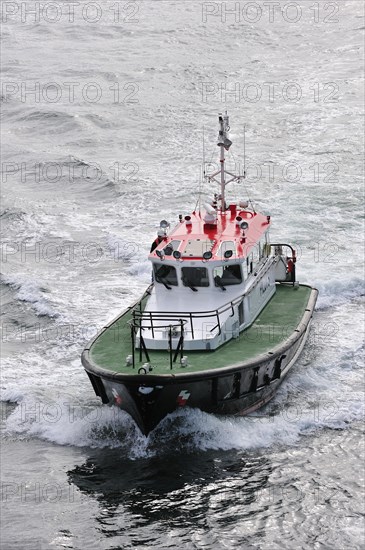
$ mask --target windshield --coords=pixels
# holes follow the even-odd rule
[[[167,285],[177,286],[178,285],[176,269],[172,266],[166,264],[162,265],[154,264],[154,271],[155,281],[162,284]]]
[[[209,283],[208,272],[206,268],[202,267],[182,267],[182,279],[184,286],[191,287],[208,287]]]
[[[239,263],[234,265],[220,266],[214,269],[213,274],[214,278],[215,286],[227,286],[236,284],[240,284],[242,281],[242,276],[241,269]]]

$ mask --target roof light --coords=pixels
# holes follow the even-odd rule
[[[226,250],[224,253],[224,258],[227,259],[231,258],[233,254],[233,251],[231,250]]]
[[[240,228],[243,230],[247,229],[249,226],[247,222],[243,221],[240,225]]]
[[[207,251],[203,253],[203,258],[204,260],[208,260],[212,258],[212,253],[211,251]]]
[[[156,250],[156,253],[158,257],[162,260],[164,259],[164,255],[162,251],[160,250]]]
[[[181,252],[180,252],[177,250],[176,249],[173,253],[173,257],[176,259],[180,259],[181,257]]]
[[[164,252],[166,256],[170,256],[173,252],[173,250],[172,246],[169,245],[165,247]]]

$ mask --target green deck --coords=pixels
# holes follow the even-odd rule
[[[232,339],[215,351],[193,351],[185,350],[183,354],[188,357],[189,365],[181,369],[178,358],[171,372],[170,367],[170,356],[168,351],[148,351],[154,374],[185,373],[211,369],[244,361],[266,352],[287,339],[300,322],[308,303],[309,298],[312,288],[302,285],[295,289],[291,286],[277,285],[277,290],[274,296],[253,324],[248,329],[241,333],[238,339]],[[134,375],[138,369],[146,360],[143,353],[142,363],[139,362],[139,350],[135,354],[136,361],[135,369],[125,364],[126,357],[132,353],[131,334],[128,322],[131,318],[130,311],[113,323],[94,341],[90,348],[90,359],[96,365],[104,369],[116,372]]]

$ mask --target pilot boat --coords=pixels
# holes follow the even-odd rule
[[[211,201],[188,215],[180,214],[174,228],[165,219],[160,223],[159,236],[148,255],[152,265],[153,281],[137,302],[130,306],[100,331],[88,344],[82,354],[82,362],[96,394],[104,404],[114,405],[127,412],[146,436],[167,416],[180,407],[192,407],[212,414],[245,415],[268,403],[301,352],[306,341],[317,297],[317,290],[296,280],[296,257],[294,248],[290,244],[270,242],[269,233],[271,222],[270,216],[257,212],[248,201],[226,203],[226,187],[229,182],[241,180],[246,175],[237,175],[226,169],[226,153],[233,144],[229,138],[229,116],[219,113],[218,145],[220,153],[219,168],[206,178],[212,183],[218,183],[220,188]]]

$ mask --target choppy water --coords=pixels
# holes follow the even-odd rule
[[[2,446],[2,516],[1,549],[229,548],[254,549],[359,549],[364,547],[363,446],[363,250],[362,93],[364,9],[361,1],[280,3],[274,10],[262,2],[238,2],[236,14],[225,14],[235,3],[147,1],[133,3],[78,3],[70,13],[70,4],[53,2],[31,15],[36,3],[3,3],[2,172]],[[168,418],[146,439],[123,412],[100,406],[78,359],[84,344],[100,326],[132,302],[150,281],[150,267],[145,258],[160,218],[172,220],[194,208],[200,184],[203,126],[208,160],[216,159],[216,114],[227,108],[231,117],[234,163],[243,155],[243,123],[246,127],[247,178],[244,188],[231,187],[231,196],[247,199],[247,191],[257,208],[273,216],[272,239],[295,242],[299,251],[298,276],[321,290],[311,336],[303,354],[270,406],[247,418],[220,418],[187,409]]]

